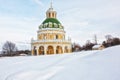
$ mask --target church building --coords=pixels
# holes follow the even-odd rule
[[[39,27],[39,30],[37,32],[37,40],[32,39],[31,42],[32,55],[47,55],[56,54],[71,53],[72,51],[72,46],[70,37],[69,39],[66,39],[66,32],[64,30],[64,26],[58,21],[57,16],[57,12],[53,9],[52,5],[52,1],[51,3],[51,4],[50,8],[47,10],[46,14],[46,18]]]

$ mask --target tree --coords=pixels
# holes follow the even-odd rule
[[[111,35],[107,35],[105,36],[107,43],[111,43],[113,38]]]
[[[88,45],[92,43],[90,42],[92,41],[88,40],[86,41],[86,45]]]
[[[91,43],[91,41],[89,40],[87,40],[85,45],[83,46],[83,50],[92,50],[92,47],[96,44]]]
[[[94,38],[94,44],[97,44],[97,35],[95,33]]]
[[[112,37],[111,35],[107,35],[105,36],[106,40],[105,42],[104,40],[102,44],[106,47],[109,47],[117,45],[120,45],[120,39],[116,37]]]
[[[102,44],[106,49],[108,47],[108,43],[105,41],[103,41]]]
[[[14,53],[15,55],[15,53],[17,50],[17,48],[15,44],[9,41],[6,41],[2,48],[2,52],[8,56],[12,56]]]
[[[81,49],[80,45],[76,43],[73,43],[72,46],[72,51],[74,52],[82,50]]]
[[[113,38],[113,42],[111,44],[113,45],[111,46],[118,45],[120,44],[120,39],[118,38]]]
[[[112,39],[112,35],[107,35],[105,36],[106,40]]]
[[[108,47],[112,46],[113,38],[111,35],[107,35],[105,36],[106,40],[106,47]]]

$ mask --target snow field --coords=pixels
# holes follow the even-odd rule
[[[100,51],[87,51],[72,53],[63,54],[53,55],[39,56],[17,57],[13,57],[1,58],[0,61],[0,80],[120,80],[120,76],[119,78],[120,72],[120,46],[116,46]]]

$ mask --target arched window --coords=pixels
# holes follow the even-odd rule
[[[41,46],[39,48],[39,55],[44,55],[44,48],[45,47]]]
[[[63,52],[62,47],[61,46],[57,46],[56,49],[56,54],[64,53]]]
[[[56,39],[58,39],[58,35],[56,35]]]
[[[54,54],[54,50],[53,46],[48,46],[47,50],[47,54],[50,55],[50,54]]]
[[[52,13],[52,17],[54,17],[54,13]]]
[[[49,14],[49,18],[51,16],[50,12]]]

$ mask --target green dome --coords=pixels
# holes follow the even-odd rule
[[[62,24],[55,18],[48,18],[44,20],[42,24],[49,23],[50,22],[58,24]]]
[[[46,19],[45,19],[41,25],[39,27],[40,29],[45,28],[58,28],[63,29],[63,27],[61,23],[55,18],[48,18]]]

